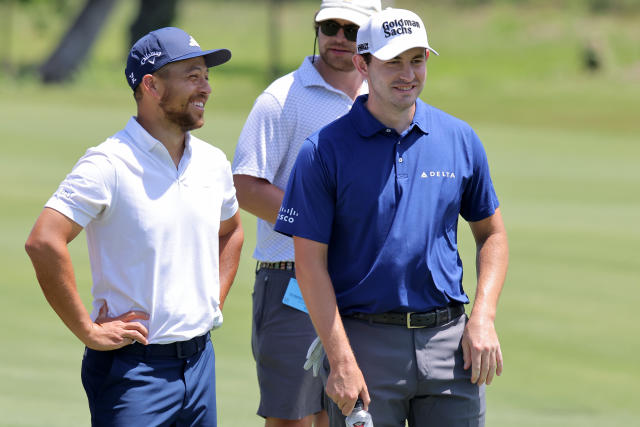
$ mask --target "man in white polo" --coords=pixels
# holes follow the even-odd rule
[[[229,163],[223,152],[188,133],[204,124],[204,109],[210,93],[209,68],[227,62],[232,54],[226,49],[203,51],[193,37],[178,28],[169,27],[154,31],[141,38],[131,49],[124,74],[137,102],[137,116],[131,118],[124,129],[86,152],[47,203],[25,244],[46,299],[64,323],[86,346],[82,367],[82,378],[94,426],[215,426],[217,422],[215,386],[215,358],[208,331],[223,324],[222,307],[237,270],[243,237]],[[93,312],[89,316],[78,294],[72,263],[67,246],[85,227],[93,278]]]
[[[253,294],[253,324],[252,343],[261,395],[258,414],[266,418],[266,426],[307,426],[312,415],[322,410],[323,389],[321,381],[302,369],[308,347],[315,338],[313,327],[306,313],[286,304],[301,300],[296,294],[294,252],[291,238],[276,233],[273,229],[283,197],[283,192],[300,146],[307,136],[349,111],[354,99],[367,91],[366,83],[354,67],[352,57],[355,52],[357,30],[371,14],[381,9],[380,0],[323,0],[314,20],[319,56],[307,56],[298,69],[274,81],[257,99],[240,135],[233,162],[234,181],[240,206],[257,217],[257,236],[254,257],[258,262]],[[288,289],[288,298],[282,303]]]

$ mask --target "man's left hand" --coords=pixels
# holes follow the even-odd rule
[[[462,339],[462,345],[464,364],[464,370],[472,368],[471,378],[471,382],[480,385],[485,384],[490,385],[495,375],[501,376],[503,368],[503,360],[500,345],[493,320],[487,318],[475,317],[472,314],[465,328]]]

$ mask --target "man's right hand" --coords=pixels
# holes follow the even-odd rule
[[[365,410],[367,410],[370,402],[370,398],[366,384],[362,373],[354,359],[347,362],[337,363],[331,366],[326,388],[327,395],[334,401],[341,411],[343,415],[348,416],[352,411],[359,396],[363,401]]]
[[[85,342],[88,347],[94,350],[103,351],[114,350],[125,346],[131,344],[136,341],[144,345],[148,344],[147,338],[148,334],[147,328],[136,320],[149,320],[149,314],[139,311],[130,311],[117,317],[111,318],[107,316],[108,312],[106,301],[101,308],[98,316],[93,324],[91,331]]]

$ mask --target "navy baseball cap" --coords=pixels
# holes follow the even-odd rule
[[[151,32],[139,39],[130,50],[125,71],[125,76],[130,87],[135,90],[144,75],[153,73],[168,63],[203,56],[207,67],[213,67],[227,62],[231,57],[231,52],[227,49],[203,50],[193,37],[181,29],[174,27],[166,27]]]

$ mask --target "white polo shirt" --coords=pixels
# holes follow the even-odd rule
[[[326,82],[311,62],[312,56],[305,58],[300,67],[295,71],[277,79],[257,98],[240,135],[233,161],[233,174],[242,174],[264,179],[284,191],[299,150],[305,139],[314,132],[350,111],[353,100],[343,92],[333,87]],[[253,257],[260,261],[294,261],[293,239],[273,231],[274,224],[258,218],[257,223],[256,245]],[[360,95],[368,92],[366,81],[360,90]]]
[[[148,327],[150,343],[165,343],[187,340],[222,324],[223,318],[219,306],[220,296],[218,235],[220,222],[233,216],[238,208],[229,162],[222,151],[191,135],[187,137],[185,151],[177,169],[164,145],[150,135],[135,119],[131,118],[124,129],[98,146],[88,150],[45,205],[60,212],[85,228],[93,279],[93,311],[91,315],[94,321],[103,302],[107,302],[110,316],[117,316],[131,310],[139,310],[149,313],[150,319],[143,323]]]

